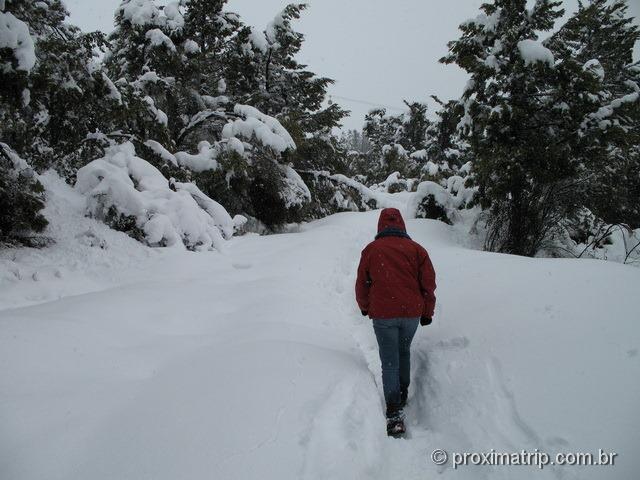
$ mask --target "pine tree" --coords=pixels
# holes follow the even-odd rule
[[[470,160],[467,144],[461,140],[457,126],[463,114],[463,109],[459,103],[453,100],[445,104],[439,98],[432,96],[441,108],[436,112],[437,118],[429,126],[426,131],[425,158],[437,167],[437,176],[446,176],[459,172],[460,168]],[[429,177],[433,177],[429,169],[423,170]]]
[[[21,3],[8,1],[0,4],[0,21],[15,33],[15,37],[3,36],[0,40],[0,101],[0,188],[0,243],[20,241],[26,242],[31,234],[43,231],[48,223],[40,212],[44,206],[43,188],[36,178],[32,169],[5,141],[16,141],[18,136],[16,130],[25,131],[28,127],[28,119],[25,119],[25,109],[30,99],[30,75],[36,65],[34,38],[28,21],[34,21],[33,10]]]
[[[122,119],[124,130],[140,143],[150,139],[160,142],[164,147],[175,151],[177,134],[184,126],[180,99],[181,87],[177,82],[178,76],[184,65],[183,58],[188,58],[184,50],[183,35],[184,19],[176,3],[160,9],[154,0],[123,0],[115,14],[115,30],[109,35],[110,47],[106,60],[106,66],[111,78],[117,79],[116,84],[122,92],[127,111],[126,117]]]
[[[427,116],[427,105],[419,102],[412,102],[410,103],[405,100],[404,102],[410,111],[403,116],[403,122],[401,128],[399,142],[407,151],[412,152],[423,150],[426,145],[426,132],[431,123]]]
[[[607,223],[621,223],[636,228],[640,225],[640,208],[636,200],[640,187],[640,83],[640,68],[632,60],[634,46],[640,37],[640,30],[627,15],[627,4],[622,1],[591,0],[587,5],[580,3],[578,10],[547,43],[561,61],[559,69],[561,75],[560,96],[566,111],[574,120],[576,135],[572,142],[574,154],[579,155],[583,166],[582,179],[575,193],[585,200],[583,205]]]
[[[525,0],[496,0],[482,5],[482,15],[459,26],[463,34],[460,39],[449,43],[449,54],[440,61],[448,64],[455,63],[472,76],[461,100],[465,113],[459,125],[472,150],[481,203],[489,212],[486,249],[531,256],[536,254],[561,219],[577,208],[570,194],[579,166],[563,136],[565,132],[562,111],[553,97],[557,74],[552,53],[538,41],[538,32],[550,30],[563,12],[559,7],[561,2],[553,0],[539,0],[528,10]]]
[[[304,35],[294,30],[293,24],[307,7],[305,4],[290,4],[271,21],[263,31],[243,25],[229,43],[226,58],[224,62],[225,72],[226,95],[239,103],[253,105],[261,111],[278,119],[291,134],[297,146],[277,160],[276,169],[292,167],[303,175],[304,180],[308,182],[314,199],[319,198],[318,191],[328,186],[321,186],[315,172],[345,173],[348,169],[346,151],[332,134],[332,128],[339,126],[341,119],[348,113],[335,104],[324,105],[328,88],[334,81],[330,79],[318,76],[299,63],[296,58],[304,41]],[[318,202],[314,201],[303,213],[297,209],[290,210],[289,221],[319,216]],[[260,171],[264,173],[268,163],[264,163]],[[279,175],[269,175],[272,180]]]
[[[38,169],[53,167],[65,172],[68,163],[74,163],[80,143],[85,139],[87,134],[101,128],[104,120],[103,112],[109,108],[112,101],[111,94],[114,87],[96,62],[94,51],[104,46],[104,39],[101,33],[83,34],[78,28],[66,23],[67,12],[60,0],[49,0],[40,4],[25,2],[12,2],[7,4],[28,23],[34,43],[34,51],[38,59],[28,77],[23,77],[22,94],[14,90],[6,97],[8,105],[18,108],[3,120],[3,138],[22,156]]]
[[[371,146],[371,150],[368,155],[368,166],[366,174],[369,180],[379,182],[387,178],[391,173],[398,172],[405,178],[418,176],[420,167],[415,157],[409,155],[424,150],[427,144],[427,130],[431,127],[431,122],[427,117],[427,105],[419,102],[404,102],[409,111],[398,115],[388,115],[385,108],[372,109],[365,117],[365,123],[363,132]]]
[[[252,105],[264,112],[278,118],[285,123],[297,123],[304,133],[319,134],[328,134],[333,127],[339,126],[340,121],[347,113],[336,104],[323,107],[328,87],[335,82],[327,77],[319,77],[295,60],[304,42],[304,35],[293,28],[293,22],[299,19],[307,4],[290,4],[269,23],[264,31],[249,27],[243,27],[234,40],[230,51],[231,62],[226,81],[229,95],[234,96],[240,102]]]

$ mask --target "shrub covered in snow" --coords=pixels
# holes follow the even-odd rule
[[[563,221],[560,227],[554,233],[553,237],[546,247],[545,253],[552,256],[571,256],[579,258],[592,258],[610,260],[622,263],[633,264],[640,264],[640,228],[633,229],[629,225],[621,224],[608,224],[584,207],[575,215]]]
[[[448,178],[446,188],[434,182],[426,181],[419,184],[416,191],[411,198],[408,205],[408,211],[413,213],[416,218],[427,218],[440,220],[451,225],[458,219],[458,210],[469,207],[472,203],[473,197],[475,193],[475,188],[465,186],[465,179],[459,176],[452,176]]]
[[[232,219],[224,208],[201,192],[195,185],[168,180],[153,166],[137,156],[133,144],[125,143],[108,148],[104,158],[95,160],[78,171],[76,189],[87,197],[87,213],[153,246],[170,246],[181,242],[189,249],[200,249],[220,248],[224,239],[228,239],[233,235],[235,227],[242,223],[242,218]]]
[[[307,215],[311,218],[321,218],[341,211],[365,211],[378,208],[378,203],[375,198],[376,193],[358,181],[340,174],[332,174],[322,171],[309,171],[301,174],[314,193],[314,200],[307,208]]]
[[[433,182],[427,181],[420,184],[409,205],[409,211],[414,212],[415,218],[426,218],[439,220],[451,225],[455,219],[455,209],[452,196],[443,187]]]
[[[15,242],[28,243],[34,243],[29,241],[32,235],[43,231],[47,225],[47,221],[40,212],[44,205],[44,190],[35,173],[27,163],[21,158],[6,144],[0,142],[0,243],[11,243]]]

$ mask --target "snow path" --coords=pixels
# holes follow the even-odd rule
[[[0,310],[0,477],[13,480],[58,479],[266,479],[581,478],[601,478],[604,467],[492,467],[436,467],[428,457],[435,447],[457,452],[520,451],[597,451],[598,447],[619,453],[617,467],[606,472],[606,478],[632,478],[640,464],[635,452],[640,441],[637,407],[640,403],[639,327],[637,322],[639,269],[597,261],[537,260],[466,250],[459,246],[455,231],[440,222],[409,220],[409,233],[429,250],[438,273],[438,306],[433,327],[420,328],[412,347],[412,384],[407,412],[410,439],[392,440],[385,436],[378,353],[370,321],[361,316],[353,300],[353,282],[360,251],[374,235],[378,212],[338,214],[302,227],[301,232],[267,237],[247,236],[232,240],[225,254],[169,251],[133,265],[127,284],[36,305]]]

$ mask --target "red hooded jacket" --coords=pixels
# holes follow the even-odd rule
[[[435,302],[435,272],[427,251],[406,234],[406,228],[400,212],[394,208],[388,208],[381,211],[378,226],[378,236],[362,251],[355,288],[357,302],[361,310],[368,313],[369,317],[374,319],[395,318],[414,318],[423,316],[431,318],[434,314]]]

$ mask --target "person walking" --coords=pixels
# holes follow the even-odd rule
[[[403,409],[406,405],[410,380],[410,346],[419,323],[423,325],[431,324],[435,307],[435,272],[427,251],[407,234],[405,224],[400,211],[394,208],[386,208],[381,211],[378,223],[378,232],[374,241],[368,244],[362,252],[357,274],[355,289],[356,300],[362,314],[371,318],[378,345],[382,369],[383,388],[386,405],[387,433],[391,436],[402,436],[405,432]]]

